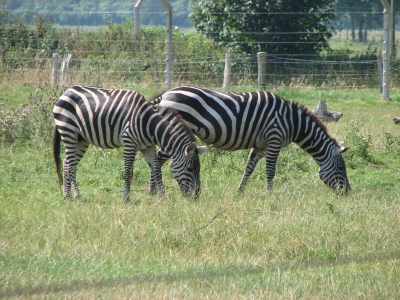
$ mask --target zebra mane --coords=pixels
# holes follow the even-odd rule
[[[314,113],[306,106],[302,104],[300,104],[296,101],[291,102],[287,100],[283,100],[291,104],[293,108],[293,111],[300,109],[302,110],[303,114],[307,116],[319,126],[337,145],[338,143],[335,138],[332,137],[329,132],[327,127],[319,117]]]
[[[167,107],[161,107],[157,105],[161,102],[162,96],[168,89],[163,89],[163,90],[155,92],[155,93],[151,95],[148,101],[150,102],[154,109],[158,112],[166,119],[174,125],[178,123],[178,122],[181,123],[183,129],[187,132],[188,132],[192,139],[192,141],[195,141],[194,132],[193,130],[182,117],[178,111],[174,109]]]
[[[190,135],[191,139],[192,142],[196,141],[193,130],[176,110],[168,107],[155,107],[156,110],[163,118],[168,120],[172,126],[175,126],[176,124],[180,124],[182,129]]]
[[[157,105],[161,102],[161,98],[164,93],[168,91],[168,89],[164,89],[160,91],[157,91],[151,95],[148,101],[155,107]]]

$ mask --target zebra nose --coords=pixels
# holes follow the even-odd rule
[[[339,188],[338,190],[339,194],[347,194],[351,189],[349,182],[342,182],[341,184],[340,182]]]
[[[193,188],[188,190],[184,193],[186,197],[191,198],[191,197],[197,199],[199,196],[201,192],[201,191],[200,187],[197,186]]]
[[[351,187],[349,182],[347,181],[345,184],[345,192],[351,191]]]
[[[198,198],[200,196],[201,190],[199,186],[195,188],[193,194],[195,198]]]

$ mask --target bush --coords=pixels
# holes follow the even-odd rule
[[[364,135],[361,130],[362,125],[363,125],[362,121],[358,120],[356,121],[351,121],[345,128],[345,140],[347,145],[351,145],[350,149],[346,155],[348,163],[351,168],[355,168],[358,166],[364,165],[368,162],[373,162],[372,156],[369,149],[372,143],[372,135]]]
[[[56,51],[62,53],[65,48],[65,44],[57,37],[57,33],[50,14],[35,13],[32,18],[24,17],[16,17],[3,8],[0,12],[0,36],[2,37],[0,40],[0,50],[3,61],[7,57],[31,56],[33,52],[38,57],[49,57]]]
[[[53,125],[54,124],[52,110],[55,102],[66,88],[60,87],[51,87],[45,84],[45,85],[38,87],[35,93],[29,95],[27,102],[9,111],[5,110],[6,106],[5,103],[0,104],[2,109],[0,112],[0,124],[1,128],[0,135],[0,141],[1,145],[9,145],[13,144],[20,145],[30,145],[40,147],[44,144],[49,143],[51,140]]]

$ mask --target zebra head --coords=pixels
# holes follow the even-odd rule
[[[200,165],[199,154],[203,153],[208,151],[211,146],[205,146],[197,147],[195,142],[193,142],[184,147],[184,151],[173,156],[170,163],[172,174],[175,179],[178,183],[181,190],[184,196],[189,197],[193,196],[197,197],[201,193],[200,170]],[[163,157],[163,154],[159,152],[159,157]]]
[[[323,163],[320,163],[320,169],[319,173],[320,179],[334,191],[341,194],[345,193],[351,189],[347,176],[345,163],[343,159],[341,154],[347,151],[350,147],[344,147],[343,142],[341,142],[337,145],[336,145],[331,149],[330,154],[327,159],[325,159]]]

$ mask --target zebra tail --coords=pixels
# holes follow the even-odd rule
[[[53,156],[55,164],[60,187],[60,191],[62,192],[62,191],[61,187],[63,182],[63,178],[61,172],[61,167],[60,150],[61,136],[56,126],[54,126],[53,137],[52,135],[53,152]]]

